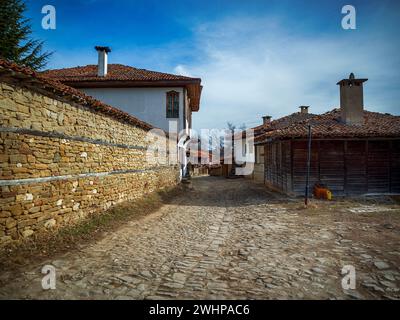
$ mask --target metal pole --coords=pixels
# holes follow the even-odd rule
[[[311,125],[308,125],[308,146],[307,165],[307,173],[306,180],[305,199],[305,203],[306,207],[308,205],[309,191],[309,184],[310,174],[311,156],[311,144],[312,136],[311,129]]]

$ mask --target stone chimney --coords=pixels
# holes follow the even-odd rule
[[[305,114],[307,114],[309,109],[309,106],[301,106],[299,107],[301,111],[300,112],[300,113]]]
[[[104,77],[107,75],[108,61],[108,53],[112,51],[111,50],[109,47],[97,46],[95,48],[98,53],[98,76],[100,77]]]
[[[341,121],[346,124],[355,125],[362,125],[364,121],[364,117],[363,110],[364,112],[363,93],[363,83],[369,79],[356,79],[353,73],[351,73],[348,79],[343,79],[336,84],[340,86],[340,101]]]
[[[263,118],[263,124],[264,126],[268,126],[270,124],[271,120],[271,116],[265,116],[261,117]]]

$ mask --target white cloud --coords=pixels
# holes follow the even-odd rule
[[[260,124],[262,116],[268,114],[275,118],[296,112],[299,105],[310,105],[312,113],[323,113],[339,105],[339,90],[335,83],[353,71],[356,76],[369,78],[364,90],[366,107],[371,110],[399,114],[400,92],[398,88],[400,81],[400,68],[399,39],[391,39],[383,28],[377,29],[371,23],[370,30],[345,31],[340,29],[340,22],[336,33],[324,33],[319,30],[304,32],[289,26],[275,17],[256,18],[237,16],[222,21],[197,25],[193,30],[194,37],[184,40],[173,40],[169,43],[159,46],[139,47],[127,41],[123,47],[116,46],[109,58],[109,63],[120,63],[148,69],[202,78],[203,90],[200,111],[193,114],[193,128],[222,128],[229,121],[239,126],[244,122],[248,127]],[[93,45],[56,53],[52,58],[52,67],[59,67],[94,64],[98,61]]]
[[[179,65],[174,68],[174,73],[180,75],[184,76],[193,77],[193,75],[188,71],[186,67],[182,65]]]
[[[277,117],[296,112],[299,105],[311,105],[311,112],[318,113],[325,112],[339,105],[339,94],[336,82],[352,72],[361,77],[369,77],[370,81],[366,83],[365,94],[365,104],[372,110],[396,113],[393,102],[387,106],[387,95],[391,94],[386,85],[380,80],[398,81],[396,72],[392,72],[393,59],[382,59],[382,57],[395,57],[395,47],[379,39],[374,42],[369,41],[374,37],[365,38],[355,32],[351,35],[346,30],[335,35],[317,35],[311,38],[286,29],[278,21],[264,19],[252,20],[246,18],[226,20],[222,22],[202,25],[195,30],[197,36],[195,44],[198,57],[197,62],[188,66],[179,64],[174,70],[202,78],[204,85],[200,112],[194,114],[194,128],[204,128],[225,127],[227,120],[239,125],[244,122],[250,127],[261,123],[261,116],[268,114]],[[394,87],[391,92],[395,95],[397,91]]]

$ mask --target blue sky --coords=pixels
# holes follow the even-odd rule
[[[112,48],[109,63],[121,63],[152,70],[183,74],[202,78],[204,86],[200,112],[194,114],[194,128],[225,128],[227,120],[241,126],[243,122],[249,127],[261,124],[261,116],[268,114],[275,118],[297,111],[298,105],[311,105],[311,112],[318,113],[326,112],[339,105],[339,94],[336,82],[353,71],[356,76],[370,78],[365,85],[365,105],[368,110],[400,114],[400,36],[400,2],[395,0],[301,1],[297,0],[229,1],[156,0],[136,1],[120,0],[116,1],[98,0],[28,0],[27,17],[31,19],[35,37],[45,40],[45,49],[55,52],[47,67],[56,68],[97,63],[94,45],[106,45]],[[41,7],[47,4],[54,5],[57,11],[57,30],[42,30],[41,25]],[[356,7],[357,30],[343,30],[341,26],[341,9],[346,3]]]

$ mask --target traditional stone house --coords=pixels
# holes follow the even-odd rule
[[[111,50],[107,47],[96,47],[98,54],[98,64],[51,70],[43,72],[45,76],[59,81],[69,86],[76,88],[93,97],[110,105],[116,106],[140,119],[149,123],[168,132],[170,120],[177,122],[178,131],[192,128],[192,112],[199,111],[202,86],[201,79],[140,69],[120,64],[108,64],[108,54]]]
[[[376,193],[400,193],[400,117],[388,114],[377,113],[364,110],[363,95],[363,83],[368,79],[356,79],[352,73],[349,79],[344,79],[338,82],[340,89],[340,108],[321,115],[315,115],[299,121],[291,119],[287,125],[269,128],[255,139],[257,146],[264,146],[265,158],[265,184],[288,193],[303,194],[305,189],[307,166],[307,146],[308,128],[311,124],[312,132],[310,187],[317,182],[321,182],[327,185],[334,195],[346,195]]]

